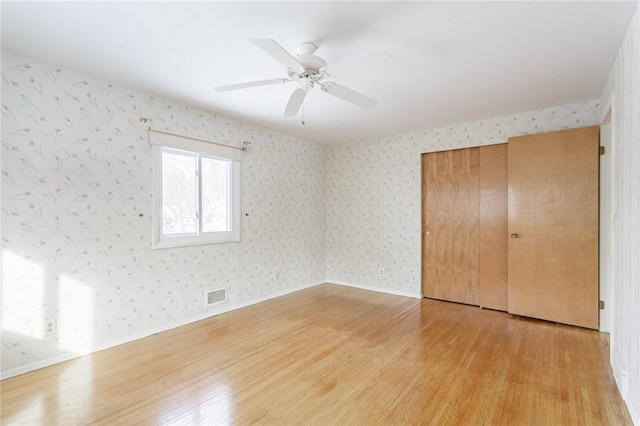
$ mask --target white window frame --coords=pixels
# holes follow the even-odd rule
[[[152,145],[153,157],[153,178],[154,182],[153,201],[153,215],[152,248],[158,249],[220,243],[237,242],[241,240],[241,147],[182,135],[157,129],[150,129],[149,140]],[[183,153],[195,155],[197,164],[197,171],[201,170],[202,158],[210,158],[227,160],[231,162],[230,182],[231,200],[228,207],[231,211],[230,218],[231,231],[222,232],[201,232],[202,227],[201,174],[194,171],[194,177],[198,182],[196,187],[197,219],[196,232],[188,234],[162,234],[162,222],[163,218],[162,157],[163,152]]]

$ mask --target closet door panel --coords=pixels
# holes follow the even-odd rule
[[[424,154],[422,158],[423,164],[423,295],[427,297],[477,305],[479,304],[478,284],[479,268],[479,149],[461,149],[456,150]]]
[[[509,312],[516,314],[591,328],[598,328],[598,126],[511,138],[508,143],[508,201],[509,221],[508,260],[508,286]]]
[[[507,233],[508,229],[507,194],[508,181],[507,144],[483,146],[479,148],[480,162],[480,237],[479,260],[479,302],[480,306],[498,310],[507,311],[508,307]]]

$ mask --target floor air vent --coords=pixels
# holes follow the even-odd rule
[[[209,306],[225,302],[227,301],[227,292],[226,288],[215,289],[211,290],[206,293],[206,298],[205,302],[207,306]]]

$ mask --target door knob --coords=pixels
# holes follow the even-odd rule
[[[518,234],[517,233],[513,233],[509,236],[511,236],[511,238],[516,239],[514,238],[518,238]]]

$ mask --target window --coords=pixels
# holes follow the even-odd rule
[[[161,248],[240,241],[240,147],[217,143],[156,130],[150,130],[150,139],[154,152],[154,191],[153,248]]]

